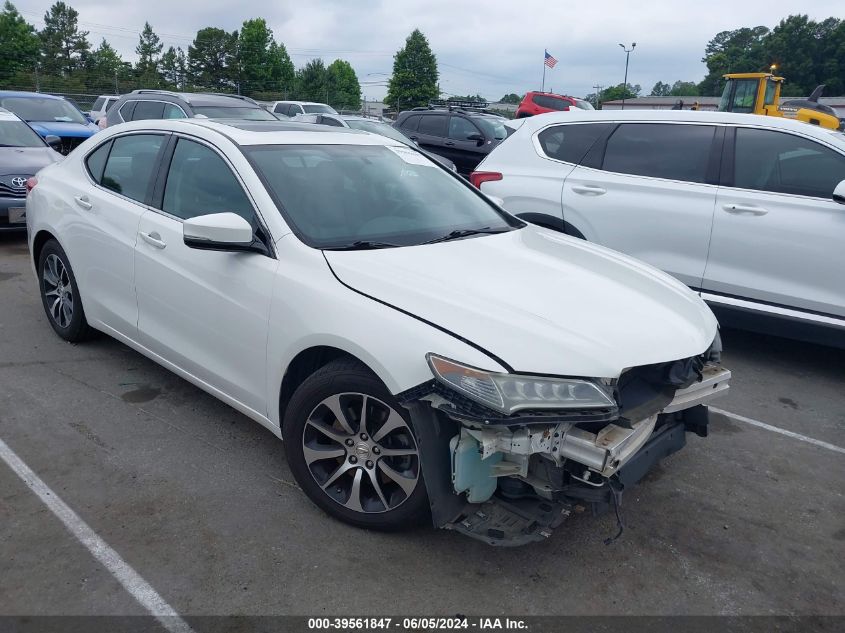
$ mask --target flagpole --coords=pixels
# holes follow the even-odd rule
[[[545,56],[547,52],[545,49],[544,52],[543,73],[543,76],[541,92],[545,92],[544,88],[545,84],[545,78],[546,70],[545,72],[546,64],[546,58]]]

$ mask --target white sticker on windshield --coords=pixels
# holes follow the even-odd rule
[[[402,146],[387,146],[387,148],[397,155],[405,162],[409,164],[431,166],[433,165],[430,160],[418,152],[410,148]]]

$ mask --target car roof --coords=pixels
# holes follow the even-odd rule
[[[182,132],[201,136],[222,135],[238,145],[309,144],[377,145],[404,146],[401,142],[388,138],[349,128],[280,121],[251,121],[236,119],[175,119],[145,120],[122,124],[108,128],[101,135],[111,130],[117,133],[135,130],[156,130]]]
[[[180,99],[193,106],[251,107],[258,108],[262,107],[250,99],[234,95],[210,93],[191,93],[160,90],[136,90],[123,96],[137,100],[146,97],[169,97],[175,99]]]
[[[62,97],[38,92],[16,91],[0,91],[0,98],[7,97],[34,98],[43,98],[67,101]]]
[[[554,112],[542,114],[527,118],[520,129],[530,133],[552,124],[595,121],[672,122],[728,124],[788,130],[825,140],[829,140],[832,131],[802,122],[786,118],[752,114],[711,111],[630,109],[626,110],[583,110],[579,109],[566,112]]]

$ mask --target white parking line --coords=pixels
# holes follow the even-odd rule
[[[845,454],[845,448],[806,436],[750,418],[717,408],[710,406],[710,411],[738,421],[742,422],[802,441],[839,453]]]
[[[0,439],[0,457],[59,519],[80,543],[109,571],[134,599],[159,620],[163,627],[172,633],[194,633],[192,629],[164,599],[98,535],[54,492],[22,461],[2,439]]]

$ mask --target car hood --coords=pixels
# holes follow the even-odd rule
[[[690,357],[705,352],[716,336],[717,322],[707,305],[686,286],[648,265],[608,249],[531,225],[508,233],[481,236],[430,245],[362,251],[325,251],[325,258],[340,281],[351,288],[439,326],[479,346],[508,364],[515,372],[615,378],[626,368]]]
[[[76,137],[87,138],[100,130],[95,124],[88,123],[84,124],[70,122],[30,121],[29,125],[42,136],[53,135],[64,137]]]
[[[45,166],[61,160],[62,156],[49,147],[0,147],[0,176],[9,175],[33,175]]]

